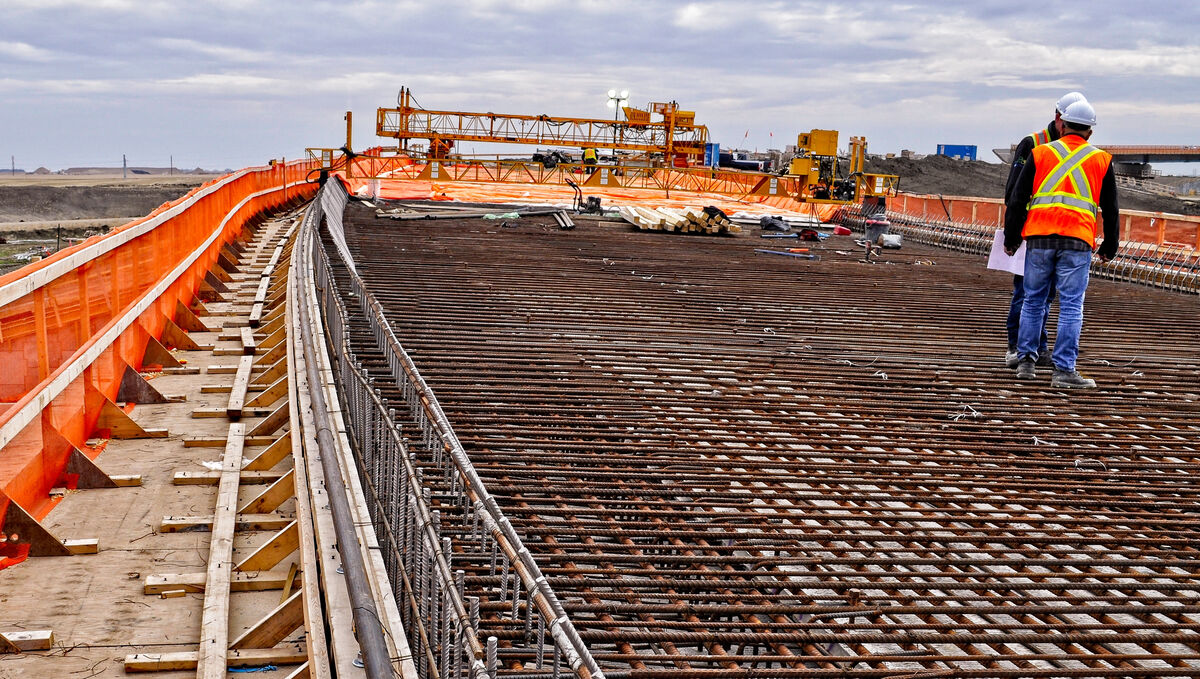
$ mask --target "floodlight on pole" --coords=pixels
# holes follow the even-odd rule
[[[615,110],[614,117],[614,121],[619,121],[621,108],[629,101],[629,90],[622,90],[618,93],[616,89],[611,89],[607,92],[608,96],[607,106]]]

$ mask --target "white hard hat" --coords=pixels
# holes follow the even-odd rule
[[[1061,119],[1067,122],[1090,127],[1096,125],[1096,114],[1094,109],[1090,103],[1085,100],[1080,100],[1071,104],[1063,111]]]
[[[1073,91],[1062,96],[1056,103],[1056,111],[1060,114],[1064,113],[1069,105],[1078,101],[1086,101],[1085,97],[1081,92]]]

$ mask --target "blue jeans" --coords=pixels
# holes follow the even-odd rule
[[[1092,254],[1089,250],[1028,249],[1026,255],[1024,277],[1024,289],[1025,297],[1021,315],[1020,330],[1017,350],[1022,360],[1028,358],[1036,361],[1041,325],[1045,319],[1051,287],[1057,287],[1059,298],[1059,315],[1055,345],[1051,359],[1057,369],[1069,372],[1075,370],[1080,333],[1083,319],[1083,307]]]
[[[1025,297],[1023,275],[1013,275],[1013,290],[1009,313],[1007,319],[1007,335],[1008,349],[1015,352],[1018,346],[1022,309]],[[1046,314],[1041,325],[1042,329],[1039,347],[1039,355],[1047,351],[1047,334],[1045,327],[1049,314],[1049,301],[1053,301],[1055,290],[1052,283],[1048,296],[1048,302],[1046,306]]]

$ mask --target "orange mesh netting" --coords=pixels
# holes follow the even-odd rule
[[[371,195],[383,199],[401,200],[426,199],[470,202],[571,204],[575,194],[569,186],[496,182],[439,182],[385,179],[371,180],[354,178],[346,180],[352,193]],[[632,205],[650,207],[692,207],[715,206],[729,213],[744,212],[761,215],[790,214],[800,216],[811,216],[827,222],[840,206],[827,204],[801,203],[787,197],[769,196],[748,196],[741,198],[713,193],[672,190],[669,195],[660,189],[585,186],[583,190],[587,196],[598,196],[608,205]]]
[[[295,162],[245,170],[205,183],[178,200],[162,205],[149,215],[0,277],[0,456],[0,518],[12,499],[40,520],[52,505],[47,492],[64,481],[63,469],[74,447],[94,458],[95,454],[84,447],[106,400],[115,400],[126,366],[140,368],[149,338],[160,336],[168,319],[174,319],[177,303],[190,304],[207,271],[215,264],[222,247],[236,238],[246,224],[256,216],[311,197],[317,186],[304,183],[312,163]]]

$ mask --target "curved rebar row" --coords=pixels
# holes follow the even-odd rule
[[[1112,280],[1129,282],[1183,293],[1200,294],[1200,249],[1180,244],[1159,244],[1128,241],[1121,244],[1115,258],[1106,263],[1094,259],[1091,268],[1091,275]],[[888,211],[887,216],[893,230],[916,242],[984,256],[990,252],[996,227],[990,224],[918,217],[900,212]],[[839,216],[842,224],[860,230],[864,228],[864,217],[861,204],[845,207]]]

